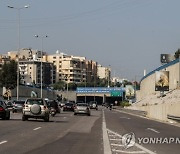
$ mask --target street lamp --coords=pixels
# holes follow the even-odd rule
[[[43,51],[43,42],[44,38],[45,38],[49,37],[47,35],[43,36],[35,35],[36,38],[41,38],[41,46],[42,44],[41,48],[42,46],[41,53],[41,70],[40,68],[41,72],[41,99],[43,95],[42,92],[42,84],[43,80],[42,82],[43,78],[42,80],[43,76],[42,71],[42,63],[43,53],[42,55]]]
[[[10,6],[6,6],[11,9],[16,9],[17,10],[18,18],[18,23],[17,21],[18,25],[18,44],[17,59],[17,101],[19,98],[19,58],[20,44],[20,10],[25,8],[29,8],[29,5],[25,5],[25,6],[17,8],[18,7]]]
[[[108,89],[110,86],[110,66],[109,64],[108,71]]]

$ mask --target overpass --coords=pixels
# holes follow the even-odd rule
[[[102,104],[104,102],[110,103],[114,103],[116,101],[122,101],[125,97],[125,88],[113,87],[107,88],[109,87],[77,87],[76,94],[76,100],[79,101],[88,102],[92,101],[96,101],[99,103],[97,104]]]

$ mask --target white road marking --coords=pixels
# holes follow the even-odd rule
[[[160,132],[152,128],[148,128],[146,129],[152,131],[156,133],[160,133]]]
[[[123,139],[111,139],[109,140],[116,141],[121,141]]]
[[[110,145],[107,131],[105,118],[104,111],[103,109],[102,113],[103,111],[103,119],[102,123],[103,137],[103,142],[104,150],[104,154],[112,154],[111,148]]]
[[[111,146],[123,147],[125,145],[119,144],[117,144],[111,143]]]
[[[140,145],[136,143],[135,144],[134,146],[138,147],[140,149],[149,154],[157,154],[155,152],[151,151]],[[117,133],[112,131],[112,130],[107,129],[108,131],[109,132],[114,134],[120,137],[121,138],[123,137],[121,135]],[[116,150],[116,152],[117,152],[117,151]]]
[[[0,145],[6,143],[8,141],[2,141],[1,140]]]
[[[131,154],[136,154],[147,153],[143,151],[126,151],[113,149],[111,150],[115,152],[120,152],[124,154],[126,153]]]
[[[32,130],[37,130],[42,128],[43,127],[38,127]]]
[[[128,119],[128,120],[132,118],[126,117],[119,117],[122,119]]]

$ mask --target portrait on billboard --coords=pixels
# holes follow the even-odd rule
[[[135,91],[133,85],[126,85],[125,92],[126,90],[126,97],[133,97],[135,95]]]
[[[155,74],[155,91],[169,91],[169,71],[157,71]]]

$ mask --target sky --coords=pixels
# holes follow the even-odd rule
[[[0,0],[0,54],[6,54],[8,51],[17,50],[18,46],[18,13],[17,9],[11,9],[7,7],[8,5],[19,8],[29,4],[30,8],[24,8],[20,10],[20,48],[29,48],[41,50],[42,48],[41,40],[34,37],[36,35],[43,37],[47,35],[48,37],[43,39],[43,50],[49,54],[54,54],[58,50],[69,55],[80,56],[86,57],[89,60],[97,61],[100,64],[106,67],[110,67],[112,72],[112,76],[116,76],[122,78],[126,78],[130,80],[141,79],[145,70],[149,72],[161,66],[160,59],[160,54],[173,54],[180,46],[180,19],[179,12],[180,0],[50,0]]]

